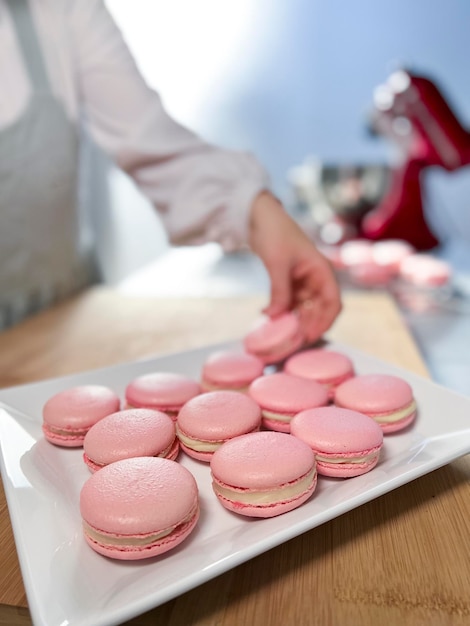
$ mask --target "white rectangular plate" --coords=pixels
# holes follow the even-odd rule
[[[435,469],[470,451],[470,400],[417,376],[342,345],[329,345],[351,357],[358,373],[387,373],[402,376],[413,386],[419,409],[418,417],[414,425],[401,434],[387,436],[379,464],[369,474],[346,480],[319,478],[317,490],[309,501],[294,511],[269,519],[248,519],[226,511],[212,493],[209,467],[180,454],[180,460],[194,475],[199,485],[202,511],[199,525],[188,539],[166,555],[140,562],[112,561],[93,552],[83,540],[78,502],[80,489],[90,474],[83,462],[81,449],[62,449],[45,442],[41,429],[41,412],[44,402],[53,394],[71,386],[94,383],[108,385],[122,395],[127,383],[136,376],[153,371],[179,372],[199,379],[202,363],[215,346],[116,366],[0,391],[0,451],[1,470],[30,609],[36,626],[107,626],[120,623],[152,608],[208,580],[269,549]],[[223,344],[232,348],[238,344]]]

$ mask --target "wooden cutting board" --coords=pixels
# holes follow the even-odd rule
[[[128,623],[135,625],[165,624],[169,626],[238,626],[243,623],[281,626],[295,616],[298,623],[325,625],[371,626],[382,623],[419,624],[466,624],[470,619],[468,553],[469,536],[464,540],[470,517],[469,456],[282,545]],[[262,297],[203,299],[129,298],[110,289],[97,287],[0,335],[0,386],[5,387],[155,355],[240,338],[251,325],[266,301]],[[344,310],[327,337],[346,344],[426,377],[428,371],[395,305],[385,293],[353,292],[344,294]],[[3,492],[0,491],[0,544],[2,549],[0,584],[0,625],[29,625],[30,620]],[[334,610],[338,620],[331,621],[330,610]]]

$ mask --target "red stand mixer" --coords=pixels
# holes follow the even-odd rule
[[[384,85],[377,88],[374,95],[374,109],[370,123],[372,132],[390,139],[397,149],[396,161],[391,165],[391,176],[385,192],[378,205],[364,215],[359,228],[359,236],[374,240],[383,239],[405,239],[419,250],[429,250],[439,243],[425,221],[420,176],[422,170],[430,166],[440,166],[450,172],[470,163],[470,133],[462,126],[436,84],[428,78],[416,75],[406,70],[401,70],[392,74]]]

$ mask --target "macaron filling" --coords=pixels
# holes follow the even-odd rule
[[[316,459],[318,463],[350,464],[368,464],[377,460],[380,454],[381,446],[377,447],[361,454],[354,453],[350,454],[344,453],[327,453],[314,451]]]
[[[217,496],[234,503],[246,504],[258,506],[267,506],[296,499],[308,492],[316,485],[317,476],[316,471],[316,465],[309,472],[295,481],[290,482],[272,489],[260,490],[255,490],[233,486],[222,483],[215,478],[213,482],[213,489]]]
[[[186,531],[187,527],[193,525],[199,516],[199,505],[196,503],[185,519],[178,524],[166,529],[156,532],[137,535],[124,535],[112,533],[97,529],[93,527],[84,520],[83,525],[84,532],[88,539],[104,547],[111,546],[118,548],[135,547],[144,547],[153,546],[154,544],[171,535],[177,535]]]
[[[83,437],[88,433],[89,428],[83,429],[73,429],[71,428],[67,429],[61,428],[57,428],[49,424],[44,423],[43,430],[54,435],[61,437],[71,437],[69,436],[78,437]]]
[[[416,402],[413,400],[410,404],[403,408],[396,411],[383,413],[368,413],[374,420],[380,424],[384,424],[396,422],[400,421],[410,416],[416,412],[417,408]]]
[[[262,417],[268,420],[281,421],[279,422],[289,423],[294,415],[296,413],[283,413],[266,410],[262,408]]]
[[[194,438],[182,432],[178,425],[176,426],[178,438],[182,445],[196,452],[204,452],[211,453],[218,449],[226,440],[225,439],[219,440],[205,440]],[[248,432],[255,432],[259,430],[259,427],[257,427]]]

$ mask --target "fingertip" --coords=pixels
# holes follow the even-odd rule
[[[272,284],[270,302],[267,308],[268,314],[272,317],[277,317],[285,313],[290,309],[291,301],[291,291],[288,283],[277,282]]]
[[[263,308],[263,312],[267,315],[272,318],[278,317],[287,311],[288,307],[284,305],[280,302],[271,302],[264,310]]]

